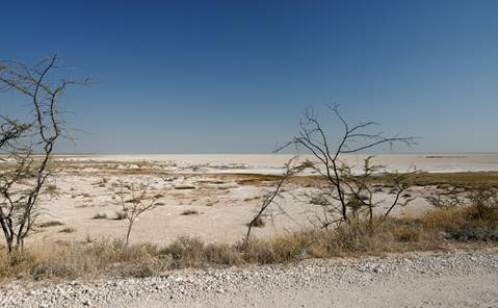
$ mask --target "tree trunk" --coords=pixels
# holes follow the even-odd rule
[[[7,238],[6,241],[9,254],[10,253],[13,251],[13,239],[11,238]]]
[[[131,233],[133,224],[133,222],[130,222],[128,226],[128,228],[127,232],[125,245],[128,246]]]

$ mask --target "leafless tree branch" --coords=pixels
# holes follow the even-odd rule
[[[7,91],[11,90],[29,99],[30,110],[27,119],[23,121],[11,118],[5,115],[0,115],[0,155],[3,155],[3,167],[0,171],[0,222],[9,251],[14,248],[22,248],[26,238],[33,226],[36,208],[40,192],[50,174],[48,164],[52,156],[56,142],[60,137],[63,131],[63,121],[59,117],[59,109],[58,104],[62,94],[67,87],[78,82],[63,80],[57,81],[50,77],[52,71],[56,68],[58,56],[54,55],[33,66],[29,66],[18,62],[0,61],[0,89]]]

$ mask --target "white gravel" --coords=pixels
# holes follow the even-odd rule
[[[0,288],[0,307],[219,307],[445,307],[498,307],[498,250],[483,252],[461,252],[444,255],[416,254],[376,258],[317,260],[306,260],[296,264],[201,271],[185,271],[168,273],[162,276],[143,279],[119,279],[107,281],[50,283],[39,284],[14,282]]]

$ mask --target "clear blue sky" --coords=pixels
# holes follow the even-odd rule
[[[32,62],[57,52],[74,76],[90,77],[97,83],[90,87],[73,91],[67,97],[67,119],[77,140],[76,146],[65,141],[59,151],[68,152],[143,153],[271,152],[277,143],[283,143],[296,133],[300,114],[306,106],[340,103],[345,116],[353,121],[374,120],[383,124],[385,131],[420,137],[419,146],[399,151],[438,152],[498,152],[498,1],[291,1],[5,1],[0,4],[1,27],[0,58]],[[0,94],[0,111],[13,111],[7,104],[8,95]]]

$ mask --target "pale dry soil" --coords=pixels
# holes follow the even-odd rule
[[[14,282],[0,290],[0,306],[5,307],[216,307],[498,307],[498,252],[495,248],[472,252],[454,252],[446,254],[411,254],[394,256],[353,259],[307,260],[294,264],[200,271],[172,272],[163,276],[140,279],[66,283],[28,286]]]
[[[220,177],[212,174],[182,175],[130,175],[126,174],[101,176],[91,175],[75,175],[59,174],[51,184],[56,187],[55,193],[44,193],[40,200],[40,211],[37,220],[38,224],[29,240],[38,243],[48,241],[83,241],[105,237],[121,239],[126,233],[127,221],[115,219],[122,210],[120,192],[123,184],[147,185],[147,196],[160,196],[154,201],[157,207],[141,215],[135,224],[131,240],[133,244],[147,242],[162,245],[166,245],[182,236],[196,237],[206,242],[220,242],[233,243],[243,238],[247,228],[247,224],[257,212],[266,193],[273,190],[276,182],[259,180],[245,184],[244,177],[235,175]],[[313,199],[320,195],[320,191],[316,186],[291,183],[285,186],[283,192],[268,209],[264,216],[265,226],[254,230],[256,236],[268,237],[318,226],[324,210],[322,205],[313,203]],[[424,198],[435,188],[428,187],[412,187],[405,193],[416,198],[409,207],[395,209],[393,215],[408,215],[420,213],[431,207]],[[385,201],[385,205],[378,208],[379,213],[386,210],[393,196],[388,194],[389,188],[380,188],[377,199]],[[60,224],[43,228],[43,223],[57,222]],[[60,232],[68,227],[73,232]],[[131,195],[125,194],[125,199],[130,199]],[[193,214],[184,215],[188,211]]]

